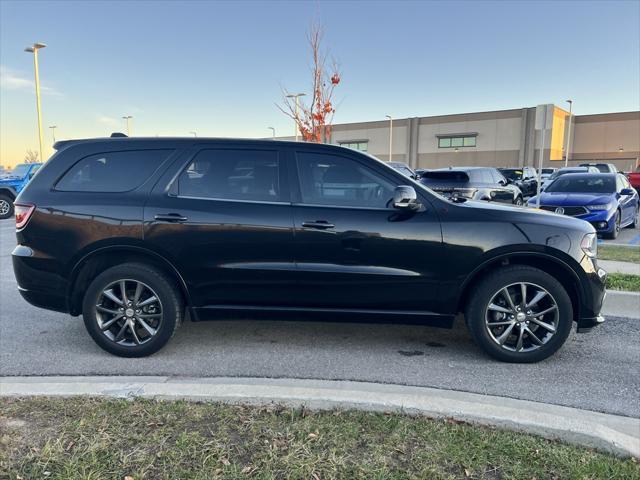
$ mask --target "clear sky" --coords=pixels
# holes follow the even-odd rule
[[[0,165],[10,165],[22,161],[26,149],[38,150],[32,56],[22,49],[35,41],[49,45],[39,53],[46,155],[51,154],[51,125],[58,125],[57,138],[102,136],[125,129],[122,115],[133,115],[133,135],[188,135],[191,130],[202,136],[269,137],[269,126],[275,127],[278,135],[293,135],[293,123],[273,105],[281,99],[281,87],[303,92],[310,90],[309,58],[305,35],[314,18],[324,26],[326,47],[340,64],[343,80],[338,89],[336,123],[383,119],[387,113],[397,118],[513,108],[574,100],[574,112],[580,114],[640,110],[640,1],[499,1],[495,2],[367,1],[151,1],[73,2],[0,0]]]

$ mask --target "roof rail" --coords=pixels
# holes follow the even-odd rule
[[[120,132],[113,132],[110,136],[111,138],[122,137],[129,137],[125,134]]]

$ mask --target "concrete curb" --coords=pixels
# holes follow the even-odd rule
[[[610,316],[629,318],[636,319],[640,319],[640,293],[614,290],[607,290],[607,294],[602,309],[602,313],[605,317]]]
[[[357,382],[283,379],[232,378],[134,377],[0,377],[0,397],[50,396],[75,396],[80,395],[122,398],[183,399],[194,401],[214,401],[230,403],[263,404],[275,403],[298,407],[303,406],[317,410],[342,408],[376,411],[397,411],[437,418],[451,418],[461,421],[535,434],[543,437],[594,448],[625,457],[630,456],[640,458],[640,419],[612,415],[566,407],[515,399],[431,388]]]

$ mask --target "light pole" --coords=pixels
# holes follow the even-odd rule
[[[197,132],[193,131],[188,132],[191,134],[193,134],[194,137],[197,137]]]
[[[126,120],[127,136],[131,136],[130,133],[130,121],[133,117],[130,115],[126,115],[128,116],[121,116],[123,117],[121,118]]]
[[[389,161],[392,161],[392,151],[393,125],[393,120],[391,116],[389,115],[384,116],[389,119]]]
[[[266,127],[271,130],[272,130],[272,138],[275,139],[276,133],[275,128],[273,127]]]
[[[571,134],[572,112],[572,103],[573,103],[571,99],[565,101],[569,104],[570,108],[569,113],[568,132],[567,139],[567,143],[565,155],[565,167],[568,166],[569,158],[570,154],[571,140]]]
[[[53,145],[54,144],[56,143],[55,133],[55,129],[58,127],[55,125],[53,125],[48,127],[52,130]]]
[[[36,93],[37,111],[37,115],[39,138],[39,142],[40,162],[44,161],[43,152],[43,141],[42,122],[41,113],[40,90],[39,74],[38,61],[38,50],[46,47],[46,45],[42,43],[34,43],[32,46],[24,48],[26,52],[33,53],[34,57],[35,85]]]
[[[299,97],[305,96],[307,94],[303,93],[298,93],[296,94],[289,94],[285,96],[288,98],[294,98],[295,100],[295,140],[298,141],[299,137],[298,138],[299,130],[298,126],[299,104]]]

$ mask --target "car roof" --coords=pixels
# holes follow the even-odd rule
[[[581,178],[594,178],[598,177],[603,178],[613,178],[617,177],[618,173],[589,173],[585,174],[579,173],[567,173],[561,177],[562,179]]]
[[[486,169],[494,169],[494,167],[490,167],[468,166],[457,166],[455,167],[450,167],[440,168],[432,170],[430,171],[468,171]]]

